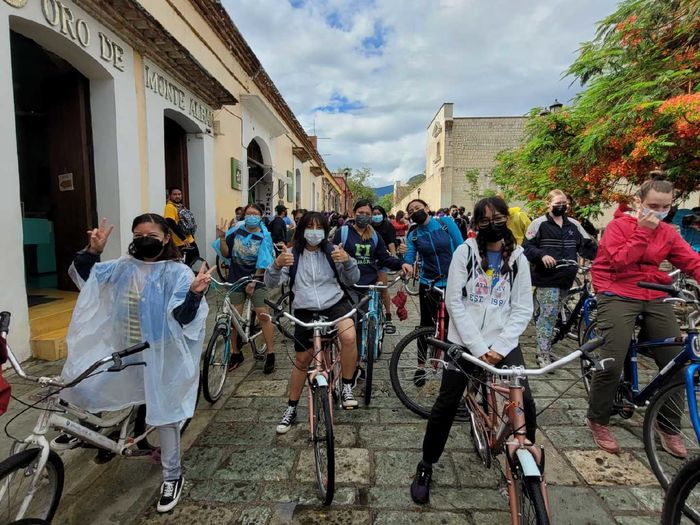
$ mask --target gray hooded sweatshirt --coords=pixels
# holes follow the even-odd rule
[[[300,255],[293,289],[294,299],[292,304],[293,310],[302,309],[317,311],[325,310],[334,305],[343,298],[344,293],[337,280],[324,251],[320,247],[314,251],[304,250]],[[335,263],[341,280],[345,286],[352,286],[360,280],[360,272],[355,259],[351,257],[346,263]],[[289,267],[278,269],[273,261],[266,270],[264,280],[266,287],[271,288],[281,286],[289,281]]]

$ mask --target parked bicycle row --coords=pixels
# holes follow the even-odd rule
[[[180,463],[180,435],[194,411],[200,385],[207,402],[220,399],[227,376],[244,361],[243,348],[247,343],[267,374],[275,370],[274,328],[295,344],[288,398],[275,432],[284,434],[295,424],[304,384],[309,396],[310,441],[313,445],[319,494],[325,505],[332,502],[335,485],[333,409],[357,410],[354,388],[364,380],[364,406],[371,404],[373,368],[381,351],[391,352],[390,377],[397,395],[408,408],[428,418],[421,461],[410,489],[415,503],[429,503],[433,465],[439,461],[455,418],[468,419],[476,452],[487,465],[497,453],[503,453],[513,523],[549,523],[550,512],[542,447],[536,444],[537,412],[526,378],[545,374],[578,359],[589,394],[588,424],[596,444],[608,453],[620,452],[608,425],[611,414],[627,415],[647,402],[644,438],[650,465],[665,488],[685,458],[697,452],[700,430],[697,413],[698,317],[696,281],[700,278],[700,258],[661,217],[673,200],[673,187],[663,181],[651,180],[641,186],[633,211],[621,211],[606,229],[599,247],[577,220],[567,217],[568,197],[557,189],[547,196],[548,213],[526,226],[520,247],[512,211],[501,197],[484,198],[475,205],[466,239],[454,216],[432,217],[427,203],[415,198],[406,209],[413,224],[401,245],[386,241],[379,224],[387,219],[367,200],[354,205],[353,221],[336,228],[332,240],[325,215],[309,211],[297,220],[292,240],[275,246],[255,204],[243,208],[243,220],[228,228],[222,223],[215,249],[229,264],[201,265],[194,274],[181,263],[166,222],[158,215],[146,214],[134,219],[129,255],[114,261],[98,262],[112,229],[106,221],[89,233],[89,246],[76,255],[71,273],[82,289],[68,336],[69,354],[61,378],[28,378],[7,346],[10,361],[20,376],[50,387],[42,415],[31,436],[18,440],[13,455],[0,465],[0,507],[7,520],[36,516],[50,521],[60,498],[64,472],[55,450],[91,445],[110,454],[133,455],[156,427],[164,476],[157,510],[167,512],[177,504],[184,480]],[[383,349],[384,334],[394,332],[387,292],[402,279],[386,277],[392,270],[417,281],[421,325],[392,348]],[[535,314],[539,369],[526,369],[520,338]],[[636,356],[651,353],[662,371],[640,391]],[[201,363],[208,304],[216,288],[224,295]],[[552,358],[552,345],[568,335],[577,338],[582,348],[560,359]],[[667,259],[688,276],[676,284],[658,266]],[[671,301],[690,305],[681,334]],[[285,292],[275,302],[267,292],[282,286]],[[52,428],[63,432],[49,444],[45,434]],[[397,298],[399,318],[406,299],[401,289]],[[581,255],[594,259],[591,267],[578,262]],[[212,278],[215,269],[226,275],[226,282]],[[642,333],[634,329],[641,314]]]

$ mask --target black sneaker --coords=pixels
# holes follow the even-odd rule
[[[170,511],[177,505],[181,494],[184,479],[181,475],[180,479],[169,481],[164,481],[161,487],[160,498],[157,505],[157,512],[164,513]]]
[[[238,353],[231,353],[229,358],[228,369],[229,372],[237,369],[244,361],[244,355],[240,352]]]
[[[355,409],[358,405],[358,401],[354,397],[352,390],[352,384],[342,383],[341,396],[342,407],[347,410]]]
[[[396,333],[396,327],[390,319],[385,320],[384,329],[385,334],[390,335],[392,335]]]
[[[426,382],[426,378],[427,374],[424,368],[417,368],[414,373],[413,382],[416,387],[420,387],[424,386]]]
[[[366,373],[364,369],[358,365],[355,370],[353,374],[352,381],[352,387],[353,389],[357,387],[357,385],[360,380],[364,381],[366,378]]]
[[[274,371],[275,367],[275,354],[273,353],[268,353],[266,356],[263,371],[264,374],[270,374]]]
[[[296,420],[297,416],[297,410],[295,406],[290,406],[288,405],[279,423],[276,428],[276,432],[279,434],[284,434],[289,431]]]
[[[422,462],[418,464],[415,477],[410,487],[411,496],[413,501],[418,504],[424,504],[429,502],[429,496],[430,484],[432,476],[432,467],[425,467]]]

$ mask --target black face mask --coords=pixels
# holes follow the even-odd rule
[[[561,206],[554,206],[552,209],[552,215],[557,216],[565,216],[568,208],[568,205],[563,205]]]
[[[459,212],[457,211],[453,211],[452,214],[451,214],[453,218],[458,218],[459,214]]]
[[[428,216],[425,210],[421,209],[412,213],[411,218],[414,222],[420,225],[424,224]]]
[[[133,240],[132,244],[134,257],[141,260],[148,259],[153,259],[160,255],[164,248],[162,241],[156,238],[150,237],[138,237]]]
[[[478,235],[483,237],[487,242],[496,242],[501,240],[505,237],[505,233],[507,229],[507,224],[499,225],[489,224],[489,226],[482,228],[480,227],[478,231]]]

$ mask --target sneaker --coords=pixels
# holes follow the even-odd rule
[[[288,405],[279,423],[276,428],[276,432],[279,434],[283,434],[287,433],[295,422],[297,417],[297,411],[296,407],[290,406]]]
[[[424,504],[429,502],[429,493],[432,474],[432,468],[424,466],[422,462],[418,464],[415,477],[410,487],[410,491],[412,499],[416,504]]]
[[[388,335],[392,335],[396,333],[396,327],[390,319],[387,319],[384,324],[384,332]]]
[[[680,434],[673,434],[663,431],[657,421],[654,421],[654,429],[660,439],[663,449],[674,457],[681,459],[687,458],[688,453],[682,438],[681,438]]]
[[[267,375],[272,373],[274,371],[275,367],[275,354],[273,353],[268,353],[266,356],[264,365],[263,369],[263,373]]]
[[[586,423],[593,435],[593,440],[598,447],[604,451],[613,454],[619,454],[620,448],[614,436],[610,432],[608,426],[591,421],[586,417]]]
[[[354,398],[352,390],[352,384],[342,383],[341,397],[342,405],[344,409],[352,409],[358,406],[358,401]]]
[[[425,386],[427,373],[424,368],[417,368],[414,373],[413,382],[416,387],[420,387]]]
[[[164,481],[161,487],[160,498],[157,505],[157,512],[164,513],[170,511],[177,505],[181,494],[184,478],[181,476],[178,480]]]
[[[51,441],[50,445],[53,450],[60,451],[68,450],[72,449],[76,447],[80,444],[80,440],[77,438],[65,433],[61,433],[60,435],[55,438]]]
[[[229,372],[237,369],[244,361],[244,355],[240,352],[238,353],[231,353],[229,358],[228,369]]]
[[[364,369],[358,365],[356,368],[355,372],[353,373],[352,382],[352,389],[356,388],[359,381],[364,381],[366,378],[366,373]]]

